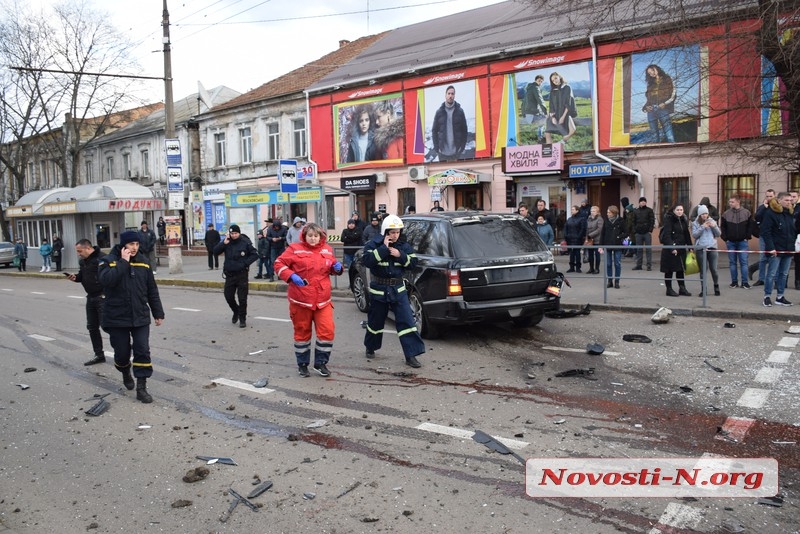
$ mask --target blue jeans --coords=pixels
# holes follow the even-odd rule
[[[739,277],[737,273],[737,264],[741,275],[741,281],[743,284],[748,282],[748,255],[745,251],[749,250],[748,242],[745,240],[740,241],[727,241],[726,243],[728,250],[729,266],[732,283],[738,283]]]
[[[657,142],[668,142],[673,143],[675,142],[671,120],[670,116],[670,112],[664,109],[657,109],[647,113],[648,122],[651,131],[657,135]]]
[[[758,276],[758,280],[764,283],[765,279],[767,270],[768,257],[764,252],[760,253]],[[759,238],[759,250],[764,251],[766,245],[763,238]]]
[[[353,261],[354,257],[354,254],[344,253],[343,269],[347,270]]]
[[[621,249],[606,249],[606,272],[608,279],[613,279],[612,270],[612,258],[613,260],[613,268],[616,273],[616,279],[619,280],[621,273],[621,261],[623,250]]]
[[[767,271],[764,288],[764,293],[765,297],[770,296],[772,292],[774,283],[776,289],[778,298],[784,295],[792,258],[792,254],[787,253],[769,257]]]
[[[258,269],[257,276],[261,277],[263,273],[263,269],[268,265],[269,261],[269,257],[267,256],[259,256],[259,259],[257,260],[258,264]],[[267,271],[269,271],[269,269],[267,266]]]

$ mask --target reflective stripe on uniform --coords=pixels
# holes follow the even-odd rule
[[[372,253],[375,258],[377,262],[380,262],[382,258],[380,256],[377,249],[373,249]]]
[[[398,332],[398,336],[402,336],[406,334],[412,333],[416,333],[417,331],[416,327],[410,327],[412,328],[405,329],[403,330]]]
[[[136,361],[132,362],[132,366],[137,367],[152,367],[152,364],[150,363],[143,363],[135,362]]]
[[[370,287],[369,290],[370,293],[378,295],[385,295],[386,291],[385,290],[381,290]],[[406,288],[404,283],[403,285],[397,286],[390,286],[392,287],[396,287],[396,289],[398,293],[406,291]]]
[[[374,330],[368,325],[367,326],[367,331],[373,334],[382,334],[384,331],[384,329]]]

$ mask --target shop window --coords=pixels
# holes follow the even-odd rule
[[[334,204],[335,196],[325,196],[326,210],[326,221],[325,221],[327,229],[334,229],[336,222]]]
[[[725,210],[729,199],[733,196],[738,196],[742,207],[754,213],[756,206],[756,189],[757,175],[728,175],[720,177],[721,191],[720,202],[717,203],[720,207],[720,214]],[[712,204],[714,203],[712,198]]]
[[[456,186],[456,201],[457,209],[479,210],[483,210],[483,195],[480,187],[476,187]]]
[[[664,215],[675,205],[679,203],[682,204],[687,212],[690,210],[689,177],[671,177],[667,178],[658,178],[658,192],[661,205],[660,209],[661,221]]]
[[[407,213],[409,206],[413,206],[416,210],[416,194],[415,196],[416,188],[402,188],[398,190],[398,208],[399,212],[398,215]]]
[[[800,172],[791,172],[789,175],[789,186],[788,191],[800,191]]]

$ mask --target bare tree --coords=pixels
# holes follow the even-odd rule
[[[17,0],[10,0],[1,6],[5,16],[0,23],[0,163],[5,169],[4,175],[14,181],[14,188],[6,184],[4,202],[14,202],[8,193],[13,189],[16,197],[25,192],[25,178],[30,163],[44,158],[54,162],[60,170],[59,186],[76,187],[79,174],[80,154],[89,141],[119,126],[114,121],[124,117],[118,111],[140,105],[132,88],[137,82],[123,78],[118,74],[138,74],[139,66],[127,55],[132,45],[108,24],[109,17],[91,7],[87,0],[68,0],[47,11],[35,12],[26,4]],[[6,225],[0,212],[0,225],[5,230]]]
[[[758,132],[748,139],[721,142],[707,148],[759,161],[777,169],[800,172],[800,31],[800,4],[794,0],[519,0],[538,12],[555,14],[568,20],[573,38],[585,42],[590,35],[595,35],[597,42],[617,40],[647,40],[650,46],[675,46],[675,35],[681,35],[701,45],[725,39],[726,48],[724,53],[717,52],[713,63],[708,65],[706,72],[729,77],[724,90],[732,94],[716,100],[717,104],[709,109],[703,119],[727,115],[731,117],[741,110],[770,109],[784,114],[788,132],[784,135],[759,137]],[[730,73],[730,66],[740,61],[757,59],[760,54],[775,68],[759,76]],[[761,80],[779,81],[783,88],[778,99],[771,99],[762,92]],[[703,33],[702,29],[711,26],[725,28],[724,35]],[[708,86],[708,76],[699,82]],[[758,140],[757,147],[753,147],[754,138]]]

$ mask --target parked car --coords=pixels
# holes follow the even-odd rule
[[[553,255],[529,222],[518,215],[460,211],[456,212],[436,212],[403,216],[404,228],[400,238],[409,241],[419,259],[415,269],[406,271],[405,277],[411,303],[422,338],[436,338],[443,327],[486,322],[493,323],[510,321],[521,328],[538,324],[546,311],[559,309],[559,297],[547,292],[548,288],[559,283],[563,275],[557,273]],[[349,269],[350,287],[359,311],[369,311],[369,271],[364,267],[359,251]]]
[[[4,265],[5,267],[9,267],[13,262],[15,254],[14,251],[14,244],[9,242],[0,242],[0,264]]]

